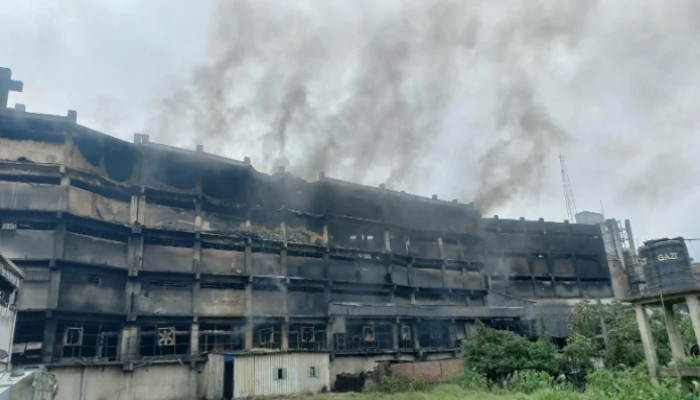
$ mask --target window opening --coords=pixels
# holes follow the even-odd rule
[[[171,324],[144,324],[140,326],[140,355],[146,357],[163,357],[170,356],[185,355],[189,353],[190,337],[190,328],[189,324]]]
[[[96,323],[59,321],[56,327],[56,335],[63,340],[57,340],[55,344],[53,353],[55,359],[84,358],[89,358],[116,361],[117,357],[119,342],[119,337],[121,330],[121,324],[115,323]]]

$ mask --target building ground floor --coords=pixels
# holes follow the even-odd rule
[[[392,363],[401,374],[433,379],[437,379],[455,368],[459,363],[451,352],[436,352],[421,357],[411,354],[396,355],[388,354],[332,356],[325,352],[272,352],[264,353],[207,354],[189,358],[130,363],[122,362],[78,365],[52,364],[47,366],[47,370],[55,376],[58,387],[55,400],[136,400],[140,399],[159,400],[213,400],[283,395],[301,393],[318,393],[334,390],[337,380],[347,376],[368,375],[383,367],[384,363]]]

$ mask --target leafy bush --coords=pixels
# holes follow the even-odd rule
[[[431,388],[430,384],[425,380],[417,378],[410,378],[400,375],[399,376],[383,375],[378,380],[370,379],[366,381],[362,392],[371,393],[384,393],[389,394],[409,392],[422,392],[429,391]]]
[[[598,302],[583,301],[576,304],[572,313],[568,319],[568,325],[571,331],[593,340],[597,340],[595,336],[603,334],[603,323],[605,323],[608,339],[607,346],[603,347],[601,342],[598,346],[602,353],[606,367],[614,369],[621,367],[638,367],[645,359],[634,308],[619,302],[604,305]],[[650,317],[650,325],[657,352],[659,363],[665,365],[671,361],[671,355],[663,312],[656,311]],[[685,347],[690,348],[695,342],[691,319],[686,315],[679,315],[679,324]]]
[[[424,392],[428,391],[432,388],[431,386],[426,380],[418,378],[413,378],[410,382],[410,390],[414,392]]]
[[[532,370],[545,372],[556,375],[558,371],[557,348],[548,337],[544,336],[534,343],[512,332],[490,329],[480,324],[477,329],[474,337],[463,344],[462,353],[466,370],[472,369],[477,373],[484,376],[490,381],[499,382],[512,375],[517,371]]]
[[[560,360],[561,370],[569,379],[574,386],[581,388],[585,385],[587,374],[594,369],[593,360],[598,354],[599,350],[595,341],[577,333],[573,333],[567,340],[567,344],[562,353]]]
[[[536,391],[549,389],[553,387],[554,379],[546,372],[544,372],[529,370],[517,371],[514,374],[503,381],[500,386],[504,389],[513,392],[518,392],[530,394]]]
[[[678,381],[674,379],[664,378],[660,378],[658,386],[653,384],[646,373],[641,369],[628,369],[617,371],[602,370],[591,373],[589,377],[589,382],[586,392],[592,399],[626,400],[647,400],[651,399],[668,400],[692,400],[700,398],[696,393],[689,393],[684,391]]]
[[[456,385],[465,390],[472,391],[481,391],[487,389],[487,381],[485,377],[479,373],[473,368],[469,368],[463,367],[456,373],[452,377],[447,380],[447,383],[451,383]]]

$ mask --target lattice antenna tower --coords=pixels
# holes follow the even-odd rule
[[[570,222],[575,223],[576,219],[577,210],[574,196],[565,162],[564,156],[560,154],[559,156],[560,160],[561,171],[567,212],[568,218]]]

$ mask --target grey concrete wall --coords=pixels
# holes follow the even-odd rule
[[[610,282],[581,282],[581,289],[583,297],[594,298],[608,298],[613,296],[610,284]]]
[[[28,140],[13,140],[6,138],[0,138],[0,160],[18,161],[20,160],[40,164],[61,164],[64,160],[63,149],[64,143],[53,143]]]
[[[68,210],[75,214],[106,221],[125,225],[129,224],[130,212],[130,203],[113,199],[70,186],[69,194]]]
[[[200,267],[201,273],[232,275],[241,275],[245,274],[245,252],[224,250],[212,249],[204,248],[202,252]]]
[[[445,259],[457,260],[461,259],[461,252],[459,244],[443,241],[443,250]]]
[[[584,278],[609,278],[610,274],[609,270],[605,264],[596,262],[595,260],[585,259],[577,259],[576,268],[579,277]]]
[[[440,251],[439,246],[436,239],[429,241],[412,238],[410,244],[410,249],[411,253],[417,257],[423,258],[427,258],[440,259]]]
[[[19,298],[18,299],[18,308],[21,310],[44,309],[48,308],[49,294],[49,281],[43,282],[23,282]]]
[[[424,268],[418,268],[414,266],[412,270],[413,274],[413,286],[423,287],[442,288],[443,286],[441,270],[440,269]]]
[[[286,264],[287,266],[287,275],[290,276],[307,278],[320,279],[324,278],[324,263],[323,259],[317,258],[300,257],[292,256],[287,256]]]
[[[202,232],[213,233],[232,233],[246,230],[245,224],[246,220],[240,217],[232,215],[228,215],[219,213],[203,211],[202,214]]]
[[[535,296],[538,298],[547,298],[554,297],[554,292],[553,287],[551,281],[535,281]]]
[[[491,281],[490,279],[490,286],[489,290],[496,292],[500,294],[507,294],[507,289],[508,285],[506,281],[504,280],[496,280],[492,279]]]
[[[462,275],[462,271],[449,270],[445,270],[445,281],[446,287],[451,288],[463,288],[464,286]]]
[[[535,258],[533,261],[533,275],[538,276],[543,276],[541,277],[548,276],[549,274],[549,268],[548,268],[546,259],[542,258]]]
[[[511,275],[531,275],[530,269],[527,257],[506,257],[503,261],[505,266]]]
[[[392,268],[392,273],[391,275],[392,283],[399,285],[408,285],[408,268],[403,266],[393,265]]]
[[[482,289],[482,276],[477,272],[466,271],[464,279],[464,285],[465,289],[469,289],[474,290]]]
[[[288,313],[291,315],[301,315],[305,314],[326,315],[327,311],[327,301],[324,293],[318,293],[296,292],[290,291],[288,294]]]
[[[534,286],[532,281],[509,281],[509,294],[513,296],[528,299],[532,299],[535,297],[534,290]]]
[[[106,265],[122,267],[127,267],[127,251],[128,247],[127,243],[93,237],[72,233],[67,233],[65,239],[65,249],[64,258],[68,260],[94,264]]]
[[[328,261],[329,271],[329,279],[333,280],[372,283],[385,283],[387,271],[386,266],[379,263],[374,263],[358,261],[354,262],[344,261],[331,259]]]
[[[397,304],[409,304],[411,303],[410,294],[401,292],[399,292],[395,294],[394,299],[394,303]]]
[[[262,314],[279,315],[283,314],[283,293],[279,291],[258,291],[254,290],[252,297],[252,310],[254,314]]]
[[[121,365],[113,366],[87,367],[86,382],[82,383],[83,375],[81,367],[50,367],[49,372],[55,374],[59,387],[58,393],[54,400],[74,400],[82,398],[89,400],[192,400],[197,398],[198,386],[198,376],[203,369],[203,364],[198,364],[193,370],[188,363],[184,365],[177,363],[150,365],[134,369],[134,372],[123,372]],[[81,389],[84,385],[85,393],[81,397]]]
[[[102,281],[100,285],[73,282],[68,278],[69,272],[63,271],[61,278],[61,283],[59,293],[58,305],[59,309],[72,310],[78,310],[86,312],[112,312],[119,313],[124,312],[125,292],[125,277],[116,275],[99,275]]]
[[[252,253],[251,269],[252,267],[251,275],[282,276],[281,267],[281,259],[279,254],[257,253]]]
[[[71,156],[71,167],[84,171],[96,174],[100,176],[104,176],[106,175],[99,162],[95,166],[87,160],[81,151],[79,145],[74,145],[72,149]],[[101,162],[101,156],[100,159]]]
[[[351,302],[373,304],[381,304],[390,303],[390,298],[389,294],[373,294],[369,293],[359,294],[335,293],[331,293],[331,302]]]
[[[194,231],[195,210],[191,209],[187,209],[156,204],[151,203],[147,203],[145,213],[145,225],[151,228],[174,230],[181,231]]]
[[[579,290],[578,283],[575,281],[556,281],[554,285],[555,294],[557,297],[568,298],[580,298],[581,294]]]
[[[144,248],[143,269],[157,271],[166,271],[189,272],[193,271],[193,248],[168,246],[152,245],[146,244]]]
[[[188,315],[192,314],[192,292],[191,288],[185,288],[179,289],[171,288],[167,289],[159,288],[145,288],[143,286],[138,298],[138,309],[141,313],[153,315]]]
[[[558,258],[553,260],[553,273],[555,276],[566,277],[576,277],[576,272],[574,266],[573,259],[565,258]]]
[[[4,232],[0,233],[0,251],[7,257],[11,259],[48,259],[53,258],[54,246],[54,231],[24,230],[18,230],[14,232]]]
[[[0,208],[8,209],[23,210],[58,211],[65,210],[67,203],[67,192],[65,187],[41,184],[32,184],[16,182],[10,182],[0,181]]]
[[[245,299],[245,290],[221,289],[215,289],[201,288],[199,292],[199,301],[198,305],[201,315],[208,316],[221,316],[244,315],[246,310]]]

